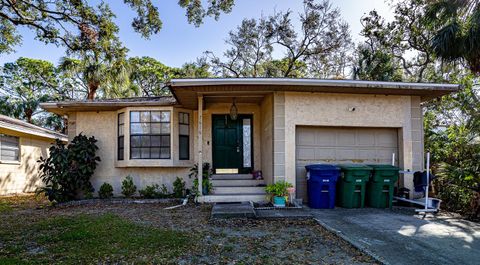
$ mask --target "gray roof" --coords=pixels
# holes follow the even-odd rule
[[[63,141],[68,141],[67,136],[58,132],[38,126],[31,124],[30,123],[3,115],[0,115],[0,128],[3,128],[27,134],[43,137],[51,139],[59,139]]]
[[[206,78],[204,79],[172,79],[167,85],[171,87],[194,86],[234,85],[265,85],[288,86],[310,86],[333,87],[345,87],[368,88],[406,89],[442,90],[455,91],[461,86],[457,84],[422,83],[398,82],[376,81],[348,80],[319,79],[297,78]]]
[[[83,100],[65,101],[51,102],[41,103],[40,106],[46,110],[57,114],[62,115],[69,111],[100,111],[117,110],[125,107],[138,106],[170,106],[178,104],[173,96],[160,96],[158,97],[141,97],[123,98],[105,99]]]
[[[276,91],[297,92],[359,94],[395,95],[418,96],[424,101],[440,97],[459,90],[460,85],[452,84],[418,83],[396,82],[372,81],[348,80],[308,79],[278,78],[209,78],[205,79],[173,79],[167,84],[178,101],[184,107],[193,109],[197,108],[198,99],[198,95],[213,95],[218,96],[224,94],[234,95],[235,93],[239,94],[252,93],[250,94],[269,93]]]

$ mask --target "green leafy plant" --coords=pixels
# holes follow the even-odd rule
[[[137,189],[136,185],[134,184],[133,179],[131,176],[127,176],[122,182],[122,194],[127,198],[128,198],[132,197],[135,193]]]
[[[288,196],[288,188],[292,187],[294,186],[290,183],[283,181],[279,181],[275,183],[268,185],[267,186],[265,189],[267,193],[273,196],[282,197]]]
[[[176,198],[180,198],[184,197],[186,193],[185,186],[185,181],[182,179],[178,177],[177,177],[175,181],[173,183],[173,187],[174,195]]]
[[[139,189],[139,194],[143,197],[147,199],[164,198],[171,198],[173,195],[168,192],[168,187],[164,184],[160,185],[156,184],[152,184],[154,185],[147,185],[144,189],[140,190]]]
[[[40,178],[45,185],[37,190],[37,193],[43,193],[51,202],[63,202],[76,199],[94,191],[92,184],[90,183],[90,179],[93,174],[100,159],[96,154],[98,148],[96,144],[97,140],[93,137],[88,137],[82,134],[78,134],[67,146],[57,139],[55,144],[49,148],[49,157],[45,158],[41,157],[39,161]]]
[[[213,186],[210,181],[210,178],[212,174],[213,173],[209,163],[205,163],[203,164],[202,173],[202,186],[203,192],[205,195],[210,193],[213,187]],[[190,169],[189,178],[195,178],[193,182],[193,192],[196,196],[200,195],[198,193],[198,164],[196,164]]]
[[[152,185],[148,185],[143,189],[139,190],[139,194],[143,197],[147,199],[151,199],[156,198],[157,192],[158,188],[159,190],[159,186],[158,184],[154,184]]]
[[[109,199],[113,197],[113,188],[110,184],[105,182],[106,183],[103,183],[99,190],[98,194],[101,199]]]

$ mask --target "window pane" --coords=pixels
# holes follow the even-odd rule
[[[140,148],[131,148],[131,158],[133,159],[137,159],[141,158],[140,155]]]
[[[140,123],[133,123],[135,124],[131,124],[131,134],[141,134],[142,132],[142,127]]]
[[[151,158],[158,158],[156,159],[160,158],[160,148],[151,148]]]
[[[179,159],[182,160],[188,160],[189,158],[189,137],[187,136],[180,136],[179,139]]]
[[[144,147],[150,147],[150,136],[141,136],[141,146]]]
[[[119,137],[118,140],[118,148],[123,148],[124,146],[124,137],[122,136],[123,137]]]
[[[188,113],[184,113],[183,117],[184,115],[184,122],[182,123],[186,124],[189,124],[189,114]]]
[[[141,145],[141,136],[131,136],[131,143],[130,143],[132,147],[140,147]]]
[[[124,125],[119,125],[118,130],[118,134],[119,136],[123,136],[124,134]]]
[[[151,146],[159,147],[161,144],[161,136],[151,136]]]
[[[157,111],[159,112],[151,112],[151,122],[160,122],[161,120],[161,112]]]
[[[170,146],[170,136],[161,136],[161,146]]]
[[[161,148],[161,151],[160,158],[166,159],[170,158],[170,148]]]
[[[124,150],[123,148],[119,148],[118,150],[117,159],[120,160],[124,160]]]
[[[180,135],[189,135],[189,125],[181,124],[180,125]]]
[[[151,133],[154,134],[160,134],[161,132],[161,123],[151,123]]]
[[[150,148],[141,148],[141,158],[150,158]]]
[[[150,112],[144,111],[146,112],[141,112],[140,117],[140,121],[143,122],[150,122]]]
[[[140,122],[140,113],[138,112],[131,112],[130,118],[130,122]]]
[[[170,134],[170,124],[168,123],[162,123],[161,126],[161,134]]]
[[[161,112],[161,121],[164,122],[170,122],[170,112],[166,111],[165,112]]]

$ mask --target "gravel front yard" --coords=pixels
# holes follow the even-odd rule
[[[163,209],[173,204],[124,204],[101,202],[95,204],[64,207],[49,207],[39,208],[34,204],[28,202],[11,205],[0,198],[0,203],[6,210],[0,212],[0,264],[9,263],[13,264],[24,263],[28,264],[63,263],[67,264],[80,263],[142,263],[181,264],[372,264],[373,260],[358,251],[311,220],[245,220],[241,219],[219,220],[210,219],[210,205],[191,205],[171,210]]]

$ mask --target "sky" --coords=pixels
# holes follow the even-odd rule
[[[236,0],[232,12],[227,14],[222,14],[218,22],[212,18],[206,18],[203,24],[198,28],[188,23],[183,9],[178,4],[177,0],[154,0],[158,6],[163,25],[161,32],[148,40],[143,39],[140,35],[134,32],[131,26],[132,17],[136,14],[120,0],[107,0],[112,9],[117,16],[115,20],[120,29],[120,39],[129,50],[129,56],[150,56],[169,66],[179,67],[185,63],[194,61],[206,51],[211,51],[220,56],[226,49],[225,40],[228,36],[228,32],[236,28],[244,18],[257,18],[270,15],[275,12],[291,10],[298,18],[298,13],[303,10],[302,0]],[[374,9],[381,15],[388,19],[392,19],[392,10],[384,0],[331,0],[332,5],[340,9],[343,18],[350,26],[352,38],[356,41],[361,40],[359,33],[362,27],[360,21],[362,16]],[[23,43],[15,48],[16,52],[5,55],[0,55],[0,64],[13,61],[20,57],[25,57],[48,60],[56,64],[60,58],[66,54],[64,49],[51,44],[47,45],[34,39],[34,34],[30,30],[23,28],[19,31],[23,38]]]

